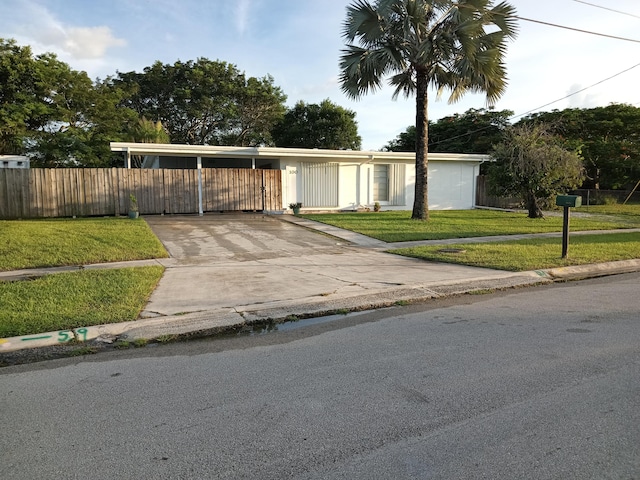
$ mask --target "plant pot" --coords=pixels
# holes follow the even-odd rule
[[[129,211],[128,213],[128,217],[131,219],[137,219],[139,216],[139,212],[137,211]]]
[[[294,215],[298,215],[300,212],[300,207],[294,207],[293,209],[292,207],[293,213]]]

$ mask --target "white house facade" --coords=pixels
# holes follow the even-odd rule
[[[283,210],[287,210],[289,203],[302,203],[302,210],[344,211],[371,208],[378,202],[385,210],[411,210],[414,199],[415,177],[415,154],[410,152],[387,152],[257,147],[235,147],[124,143],[115,142],[111,144],[111,151],[124,153],[126,167],[131,168],[133,158],[137,158],[144,168],[244,168],[277,169],[282,171]],[[490,159],[483,155],[430,153],[428,169],[429,185],[429,207],[434,210],[455,209],[470,209],[475,207],[476,181],[481,163]]]

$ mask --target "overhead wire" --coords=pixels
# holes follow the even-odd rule
[[[627,12],[622,11],[599,5],[588,2],[581,0],[572,0],[575,2],[580,3],[594,7],[610,11],[621,14],[626,15],[640,19],[640,16]]]
[[[640,66],[640,63],[635,65],[604,79],[597,82],[591,85],[571,93],[559,99],[553,101],[546,104],[530,110],[524,113],[516,115],[510,118],[510,120],[518,117],[523,116],[553,104],[571,97],[572,96],[585,91],[586,90],[601,84],[605,82],[621,75],[631,70]]]
[[[517,118],[524,116],[568,98],[605,82],[623,74],[631,70],[640,66],[640,63],[635,65],[613,75],[581,89],[553,101],[527,111],[523,113],[511,116],[507,120],[511,121]],[[481,132],[491,127],[491,125],[483,127],[476,130],[431,143],[431,145],[437,145],[437,144],[461,138],[477,133]]]
[[[636,43],[640,43],[640,40],[623,37],[607,34],[566,26],[540,20],[532,19],[525,17],[517,15],[508,15],[504,13],[494,12],[496,15],[500,15],[505,17],[509,16],[520,20],[554,27],[588,34],[593,35],[600,36],[608,38]],[[466,8],[472,8],[471,6],[465,5],[458,5],[459,7]],[[623,12],[617,12],[620,13],[625,13]]]
[[[622,71],[588,86],[553,101],[532,109],[520,114],[514,115],[508,118],[509,121],[529,114],[546,107],[554,104],[571,97],[619,76],[639,66],[639,63]],[[518,16],[514,16],[514,18],[555,27],[567,29],[584,33],[597,35],[615,39],[640,43],[640,40],[631,39],[593,32],[585,30],[559,25]],[[453,140],[484,131],[491,126],[480,128],[480,129],[443,140],[431,143],[434,145],[448,141]],[[639,18],[640,17],[632,14],[603,7],[579,0],[573,0],[579,3],[583,3],[592,6],[607,9],[621,14],[630,15]]]

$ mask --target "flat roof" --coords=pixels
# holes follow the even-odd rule
[[[314,160],[321,159],[370,161],[378,159],[401,161],[415,161],[415,152],[392,152],[345,150],[311,149],[271,147],[248,147],[171,144],[111,142],[110,147],[112,152],[121,152],[133,155],[167,156],[204,157],[213,157],[218,156],[244,158],[278,158],[291,157]],[[434,153],[429,152],[429,160],[443,161],[484,162],[489,160],[489,156],[480,154]]]

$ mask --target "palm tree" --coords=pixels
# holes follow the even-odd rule
[[[517,29],[514,8],[504,1],[493,7],[493,0],[379,0],[372,2],[365,0],[355,0],[347,9],[347,17],[343,27],[343,34],[347,44],[340,58],[342,91],[355,100],[369,92],[380,88],[386,75],[394,73],[389,80],[390,85],[395,86],[394,99],[402,92],[406,97],[416,93],[416,171],[415,194],[412,219],[428,220],[427,159],[428,132],[427,125],[428,87],[435,87],[438,98],[444,89],[452,91],[448,103],[456,102],[467,92],[485,92],[488,105],[493,105],[506,89],[506,69],[503,62],[507,40],[515,37]]]

